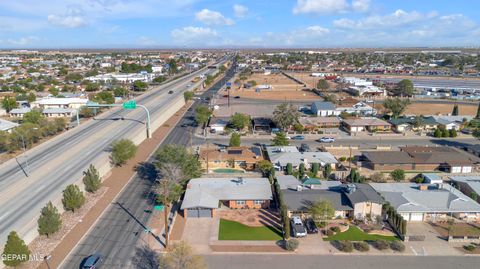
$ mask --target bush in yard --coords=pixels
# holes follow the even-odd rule
[[[368,243],[362,241],[360,242],[355,242],[354,244],[354,248],[358,251],[362,252],[366,252],[369,251],[370,247],[369,247]]]
[[[383,240],[379,239],[381,240],[376,240],[374,243],[375,248],[377,248],[379,250],[385,250],[390,248],[390,247],[389,243],[385,240]]]
[[[73,212],[77,209],[81,207],[85,202],[85,198],[82,191],[80,189],[77,185],[70,184],[66,188],[63,192],[63,197],[62,202],[66,210],[70,210]]]
[[[127,162],[127,161],[135,156],[137,149],[137,147],[131,140],[127,139],[122,139],[113,142],[112,145],[111,159],[112,163],[116,166],[121,166]]]
[[[329,229],[336,233],[340,232],[340,227],[336,226],[334,226]]]
[[[396,169],[390,173],[390,176],[397,182],[406,180],[405,179],[405,171],[401,169]]]
[[[402,242],[398,241],[392,241],[390,244],[390,248],[395,251],[402,252],[405,250],[405,246]]]
[[[476,246],[472,244],[468,244],[470,245],[464,245],[463,248],[468,251],[474,251],[476,248]]]
[[[336,244],[338,249],[343,252],[352,252],[353,250],[353,245],[351,241],[336,241]]]
[[[61,228],[62,222],[60,215],[58,212],[57,208],[50,202],[48,202],[46,206],[41,210],[41,215],[38,220],[38,231],[40,235],[45,235],[48,237],[53,234],[55,233]]]
[[[291,163],[287,163],[286,170],[286,174],[288,175],[292,175],[293,173],[293,167]]]
[[[326,233],[327,236],[332,236],[336,233],[332,230],[327,230]]]
[[[386,183],[387,180],[385,179],[384,174],[380,173],[381,172],[377,172],[375,173],[370,176],[370,180],[373,182],[378,183]]]
[[[286,250],[290,251],[294,251],[298,248],[299,244],[299,241],[296,239],[291,239],[286,241],[285,246]]]

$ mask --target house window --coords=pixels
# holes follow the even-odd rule
[[[265,202],[262,200],[254,200],[254,204],[257,205],[261,205]]]
[[[245,205],[246,204],[245,200],[237,200],[236,203],[238,205]]]

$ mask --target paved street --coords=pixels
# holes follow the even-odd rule
[[[285,255],[279,254],[275,255],[263,254],[258,255],[242,254],[217,254],[204,256],[209,269],[249,269],[253,268],[298,269],[319,268],[324,269],[386,269],[416,269],[420,268],[425,269],[449,269],[472,268],[477,268],[480,261],[480,257],[464,256],[451,257],[447,256],[406,256],[400,255],[396,256],[348,255],[317,256],[313,255]]]
[[[132,267],[132,259],[140,242],[140,234],[144,232],[144,226],[149,221],[150,214],[144,211],[152,209],[152,204],[148,194],[152,192],[152,184],[150,181],[141,179],[137,174],[125,188],[116,201],[109,207],[91,230],[77,246],[64,262],[61,268],[78,268],[84,258],[94,253],[100,253],[104,258],[104,268],[128,268]],[[163,142],[162,145],[171,144],[182,144],[187,145],[190,139],[189,135],[193,129],[194,107],[200,104],[200,101],[196,101],[191,108],[174,128]],[[222,81],[216,84],[207,92],[202,96],[208,96],[219,88]]]

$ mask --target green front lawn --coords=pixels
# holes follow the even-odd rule
[[[222,240],[282,240],[282,232],[276,228],[272,226],[253,227],[247,226],[238,222],[222,219],[220,219],[219,235],[217,239]]]
[[[338,233],[332,236],[323,239],[326,241],[331,241],[336,240],[343,241],[341,240],[354,241],[370,241],[379,240],[381,239],[389,241],[398,240],[398,238],[393,236],[385,236],[372,234],[368,234],[359,229],[358,227],[354,226],[350,226],[348,230],[344,232]]]

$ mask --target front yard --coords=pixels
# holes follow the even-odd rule
[[[445,222],[438,222],[436,223],[430,223],[433,227],[440,235],[444,237],[448,237],[450,235],[455,237],[460,236],[462,237],[465,236],[473,237],[480,236],[480,226],[477,225],[479,224],[460,222],[453,223],[451,226],[449,223]]]
[[[338,234],[336,234],[323,239],[326,241],[331,241],[335,240],[342,241],[344,240],[349,241],[366,241],[385,240],[389,241],[398,240],[398,238],[394,236],[386,236],[382,235],[370,234],[366,233],[355,226],[350,226],[348,230],[344,232],[336,233]]]
[[[220,240],[273,240],[277,241],[282,239],[282,232],[277,228],[273,226],[265,226],[253,227],[242,224],[238,222],[224,219],[220,219],[219,235],[218,238]]]

